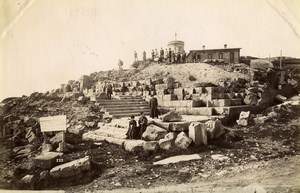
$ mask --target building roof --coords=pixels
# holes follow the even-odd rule
[[[200,52],[211,51],[209,52],[216,51],[226,51],[239,50],[243,48],[222,48],[220,49],[208,49],[194,50],[189,50],[192,51]]]

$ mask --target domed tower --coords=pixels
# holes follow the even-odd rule
[[[184,49],[184,41],[177,40],[177,33],[175,33],[175,40],[173,41],[168,42],[168,48],[172,48],[170,49],[176,52],[174,53],[181,53],[185,52]]]

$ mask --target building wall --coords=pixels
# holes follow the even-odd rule
[[[227,49],[228,50],[222,49],[223,50],[219,49],[221,50],[195,50],[195,52],[198,62],[204,62],[204,60],[209,59],[209,55],[211,55],[211,59],[218,60],[216,59],[220,59],[219,56],[220,53],[224,54],[223,55],[223,59],[225,63],[239,63],[240,54],[240,50],[238,49],[231,49],[233,50]],[[187,61],[192,61],[192,56],[191,52],[192,52],[191,50],[187,57]],[[231,53],[235,54],[232,56],[234,56],[232,61],[230,61],[230,53]],[[200,60],[199,58],[200,56]]]

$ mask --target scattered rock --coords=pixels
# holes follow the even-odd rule
[[[216,155],[211,155],[211,157],[213,160],[217,160],[221,162],[225,161],[229,159],[229,157],[219,154],[214,154]]]
[[[188,148],[192,141],[192,139],[187,136],[184,132],[182,132],[179,134],[178,135],[175,141],[175,145],[180,148],[183,149],[184,149]]]
[[[201,159],[200,155],[198,154],[192,154],[190,155],[180,155],[167,158],[153,163],[155,165],[163,165],[171,163],[176,163],[184,161],[197,160]]]
[[[132,152],[138,152],[143,151],[143,145],[144,141],[142,140],[127,140],[124,142],[124,146],[125,150]]]
[[[142,138],[148,141],[152,141],[157,140],[164,138],[164,137],[167,133],[167,131],[166,130],[159,127],[153,124],[152,124],[150,125],[149,125],[144,133],[143,132]]]
[[[205,123],[207,127],[207,132],[209,140],[210,139],[216,139],[220,137],[223,133],[225,133],[224,127],[223,126],[220,120],[218,119],[214,120],[210,120]]]
[[[163,115],[162,116],[162,121],[165,122],[180,122],[182,120],[182,116],[178,114],[179,113],[175,111],[171,111]]]
[[[159,149],[159,146],[157,141],[145,141],[142,145],[142,146],[145,152],[146,151],[155,151]]]
[[[197,122],[193,123],[191,123],[189,127],[189,136],[193,141],[195,144],[196,145],[200,145],[202,144],[207,145],[207,131],[206,124]]]
[[[166,150],[170,150],[172,147],[174,143],[174,139],[162,138],[164,139],[160,139],[159,142],[159,147],[162,149]]]

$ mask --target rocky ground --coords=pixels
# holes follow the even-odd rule
[[[298,187],[293,183],[298,173],[296,167],[299,160],[299,139],[300,135],[299,116],[299,97],[294,98],[292,102],[289,102],[266,109],[261,115],[256,115],[257,117],[270,116],[266,120],[260,123],[249,122],[249,126],[239,126],[235,124],[228,126],[232,133],[222,137],[215,141],[210,141],[208,146],[196,147],[191,147],[186,150],[175,149],[171,151],[143,152],[136,153],[128,152],[119,146],[105,142],[97,143],[81,141],[80,130],[92,130],[97,128],[97,124],[104,121],[101,111],[101,107],[98,104],[70,99],[55,98],[51,99],[37,94],[27,97],[8,99],[1,108],[1,124],[10,128],[11,132],[8,138],[1,141],[1,163],[0,188],[5,189],[62,189],[72,192],[77,192],[101,190],[108,190],[125,191],[131,188],[147,191],[153,190],[157,191],[164,190],[161,186],[173,186],[180,184],[179,192],[190,183],[197,190],[202,191],[197,182],[203,183],[206,188],[219,187],[219,181],[222,188],[237,186],[243,187],[255,182],[268,179],[266,189],[279,192],[286,191],[295,192]],[[64,162],[75,160],[86,156],[90,157],[92,169],[74,177],[57,180],[49,178],[37,178],[28,185],[21,184],[21,179],[28,174],[39,176],[45,171],[34,168],[33,159],[35,155],[40,154],[42,137],[38,131],[39,126],[34,118],[59,114],[66,114],[68,118],[68,130],[72,132],[67,135],[67,142],[73,146],[62,158]],[[174,155],[185,155],[197,153],[202,159],[165,165],[153,165],[154,162]],[[275,189],[272,183],[272,177],[276,177],[275,183],[280,187]],[[35,137],[27,137],[30,133],[35,133]],[[270,173],[264,174],[263,170]],[[55,139],[54,133],[51,137]]]

